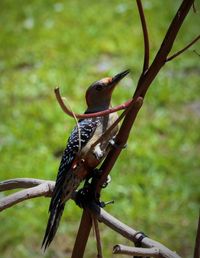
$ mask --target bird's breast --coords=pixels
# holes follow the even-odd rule
[[[95,168],[102,160],[107,154],[110,149],[110,145],[109,141],[117,134],[118,130],[118,126],[114,127],[112,131],[108,134],[105,135],[106,132],[110,127],[116,121],[118,117],[117,113],[113,113],[108,116],[96,118],[100,120],[99,121],[98,125],[93,135],[86,145],[83,148],[81,152],[81,157],[85,160],[87,165],[91,168]],[[100,142],[97,145],[96,142],[101,138],[102,138]],[[97,154],[100,153],[100,155]]]

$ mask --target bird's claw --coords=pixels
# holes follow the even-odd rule
[[[91,198],[89,192],[90,194],[89,188],[87,187],[85,187],[76,192],[76,195],[75,202],[79,207],[83,208],[87,207],[88,203]]]
[[[98,169],[95,169],[93,172],[93,176],[88,177],[85,182],[84,187],[77,191],[75,197],[75,202],[79,207],[83,208],[87,207],[90,203],[95,202],[98,206],[103,208],[104,207],[109,204],[114,203],[114,201],[102,202],[99,200],[100,196],[96,193],[96,185],[98,181],[98,180],[101,176],[101,173],[102,171]],[[106,181],[101,187],[103,188],[107,187],[107,186],[111,181],[111,177],[109,174]]]
[[[93,188],[89,187],[92,185],[86,185],[88,186],[84,186],[83,188],[76,192],[75,202],[79,207],[84,208],[88,207],[92,202],[94,202],[99,206],[101,207],[101,203],[97,195],[93,189]]]

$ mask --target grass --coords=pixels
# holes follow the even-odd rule
[[[64,149],[67,138],[74,125],[74,121],[62,113],[54,97],[53,88],[58,84],[74,110],[81,113],[85,110],[84,93],[90,83],[105,76],[112,75],[129,67],[132,72],[116,91],[113,98],[113,105],[121,103],[131,96],[141,69],[143,56],[143,44],[140,24],[135,2],[130,0],[96,1],[56,1],[22,0],[18,1],[4,0],[0,4],[0,71],[1,75],[0,80],[0,180],[18,177],[29,177],[55,179],[60,159],[57,154]],[[137,119],[128,143],[128,147],[121,155],[112,173],[112,182],[102,195],[103,200],[115,199],[115,204],[107,207],[108,211],[136,229],[142,230],[151,237],[161,242],[185,257],[192,257],[196,226],[199,209],[200,194],[199,185],[200,117],[199,86],[199,57],[192,52],[194,48],[199,52],[199,43],[194,47],[164,67],[148,92],[144,105]],[[0,249],[1,257],[31,258],[40,257],[70,257],[81,213],[80,209],[71,202],[67,205],[56,239],[44,255],[40,249],[41,242],[46,224],[49,199],[38,198],[20,204],[8,209],[0,214],[0,231],[2,236],[0,240]],[[171,0],[166,2],[164,9],[162,1],[149,1],[145,0],[144,4],[148,22],[151,42],[151,59],[156,52],[170,21],[179,4]],[[184,25],[174,46],[174,51],[181,49],[197,35],[199,30],[199,17],[191,12]],[[104,253],[105,257],[112,257],[112,246],[118,243],[129,243],[106,227],[101,225]],[[94,237],[92,233],[85,257],[94,257],[96,253]]]

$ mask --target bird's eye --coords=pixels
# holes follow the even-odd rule
[[[101,91],[103,88],[104,87],[100,84],[99,83],[96,87],[97,92],[98,91]]]

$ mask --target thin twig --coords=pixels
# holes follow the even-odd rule
[[[69,104],[68,102],[69,109],[70,107],[70,112],[71,112],[76,124],[78,132],[78,151],[77,155],[80,153],[81,149],[81,134],[80,127],[78,121],[78,120],[75,113],[73,111],[70,105]]]
[[[113,254],[123,254],[131,256],[136,256],[153,257],[157,257],[155,258],[161,257],[159,249],[154,247],[150,248],[142,248],[126,246],[121,244],[119,244],[113,247]]]
[[[106,110],[94,113],[86,114],[78,114],[74,113],[77,118],[80,119],[90,118],[102,116],[105,116],[112,113],[116,112],[120,110],[126,109],[130,104],[131,104],[132,100],[133,99],[129,100],[124,103],[112,108],[110,108]],[[72,112],[68,109],[63,101],[63,100],[60,94],[59,88],[58,87],[54,89],[54,90],[56,97],[57,100],[64,113],[65,113],[70,116],[73,117],[73,116]]]
[[[142,76],[138,82],[138,84],[136,90],[134,94],[134,98],[136,98],[139,96],[144,97],[150,86],[153,81],[159,72],[166,62],[167,57],[171,50],[173,46],[174,42],[181,27],[185,18],[187,15],[194,1],[195,0],[183,0],[179,8],[170,25],[159,49],[154,59],[147,72]]]
[[[148,32],[147,28],[146,21],[143,8],[141,0],[137,0],[138,11],[139,11],[141,23],[142,25],[143,34],[144,44],[144,54],[143,71],[142,73],[143,75],[148,68],[149,66],[149,41]]]
[[[199,258],[200,256],[200,215],[199,213],[199,217],[197,229],[195,244],[194,253],[194,258]]]
[[[185,47],[171,56],[166,59],[166,62],[170,61],[175,58],[182,54],[184,52],[197,42],[200,38],[200,36],[199,34],[196,38]]]
[[[102,249],[100,234],[98,222],[95,216],[93,214],[92,217],[94,228],[96,239],[97,246],[97,250],[98,254],[97,253],[97,258],[103,258]]]
[[[196,13],[197,13],[197,9],[196,8],[195,3],[193,3],[193,12]]]
[[[195,50],[193,50],[194,53],[200,57],[200,54]]]

